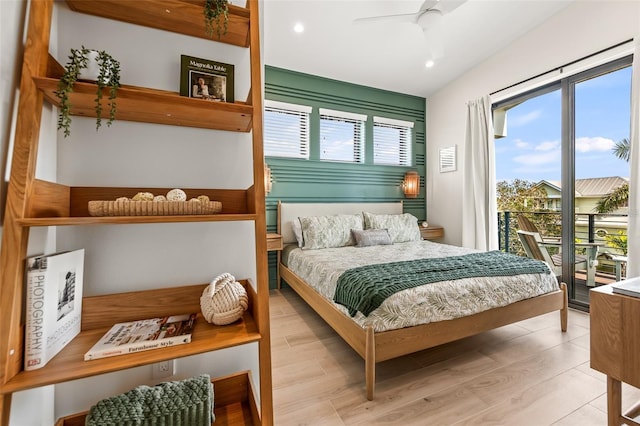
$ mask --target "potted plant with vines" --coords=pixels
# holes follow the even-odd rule
[[[116,110],[116,98],[117,90],[120,86],[120,63],[105,51],[99,51],[88,49],[82,45],[81,49],[71,49],[70,56],[58,85],[58,89],[55,93],[60,101],[58,121],[58,129],[63,129],[65,138],[70,135],[71,113],[71,104],[69,95],[73,90],[74,83],[79,80],[86,80],[95,81],[97,87],[95,103],[96,121],[96,130],[100,129],[102,122],[102,109],[103,89],[109,87],[109,103],[110,107],[107,125],[110,126],[115,118]],[[95,75],[86,75],[86,70],[94,71]]]
[[[205,0],[204,10],[205,26],[206,34],[210,37],[214,37],[212,36],[217,33],[218,39],[227,33],[228,25],[228,12],[229,0]]]

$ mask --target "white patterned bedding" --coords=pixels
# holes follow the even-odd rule
[[[386,299],[381,306],[366,317],[359,311],[353,319],[363,327],[371,326],[378,332],[466,316],[558,290],[559,286],[554,273],[548,274],[525,274],[508,277],[483,277],[439,282],[401,291]],[[338,277],[347,269],[371,264],[434,257],[457,256],[478,251],[465,248],[426,241],[413,241],[403,243],[366,247],[346,247],[311,250],[294,249],[290,251],[286,262],[289,269],[299,276],[326,299],[332,302]],[[348,311],[343,305],[333,304],[348,317]]]

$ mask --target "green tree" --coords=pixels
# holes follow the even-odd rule
[[[539,199],[546,198],[547,194],[541,189],[537,187],[537,183],[519,179],[515,179],[511,181],[499,181],[497,184],[497,207],[499,211],[531,211],[531,206]]]
[[[628,204],[629,190],[629,184],[625,183],[620,186],[599,200],[595,208],[595,211],[603,214],[612,212]],[[629,139],[625,138],[618,142],[617,142],[612,150],[614,154],[618,158],[628,162],[630,155],[630,143]]]
[[[516,254],[526,255],[517,235],[518,226],[517,221],[518,214],[524,214],[536,225],[542,236],[556,236],[560,234],[560,213],[552,213],[547,209],[540,208],[542,202],[548,198],[548,194],[537,182],[533,182],[520,179],[515,179],[512,181],[499,181],[496,188],[497,196],[497,207],[499,212],[510,212],[510,220],[509,224],[501,224],[500,229],[500,239],[505,242],[505,230],[508,229],[509,235],[509,251]],[[501,218],[506,217],[501,214]]]
[[[627,243],[627,237],[623,231],[618,231],[617,235],[611,235],[611,234],[604,236],[607,242],[607,246],[615,248],[621,251],[625,256],[628,254]]]

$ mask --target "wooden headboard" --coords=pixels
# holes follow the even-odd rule
[[[402,202],[370,203],[283,203],[279,201],[278,206],[277,232],[282,236],[283,243],[287,244],[296,242],[292,229],[291,221],[299,217],[310,216],[320,216],[342,214],[356,214],[364,211],[377,214],[403,214],[403,208]]]

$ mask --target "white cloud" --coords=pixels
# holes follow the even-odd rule
[[[513,158],[514,162],[528,166],[537,166],[551,164],[560,164],[560,150],[553,150],[555,151],[550,151],[540,154],[530,154],[517,156]]]
[[[530,143],[524,141],[520,139],[517,139],[514,141],[517,148],[522,149],[527,149],[530,147]]]
[[[576,139],[576,152],[586,153],[592,151],[611,151],[615,145],[614,141],[610,139],[601,137],[581,137]]]
[[[560,148],[560,142],[561,141],[558,140],[554,141],[545,141],[537,145],[535,148],[536,151],[544,151],[559,150]]]
[[[508,127],[519,127],[530,123],[538,119],[542,114],[542,110],[535,110],[528,113],[520,115],[512,116],[508,116]]]

